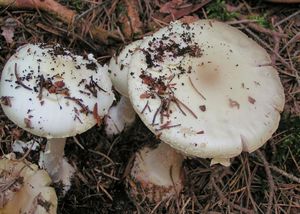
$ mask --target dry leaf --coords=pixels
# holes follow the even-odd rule
[[[5,39],[7,43],[11,44],[12,43],[13,43],[14,32],[14,28],[8,27],[3,26],[2,28],[1,26],[2,34],[0,35],[4,36]]]
[[[5,37],[6,42],[10,44],[13,43],[13,40],[15,29],[17,25],[16,21],[12,18],[7,18],[9,19],[6,19],[4,24],[1,28],[2,32],[1,35]]]
[[[194,16],[185,16],[179,20],[183,23],[189,24],[194,22],[200,19],[198,18],[200,17]]]
[[[183,7],[188,5],[189,4],[182,5],[184,4],[183,0],[173,0],[171,1],[170,1],[166,3],[161,6],[160,5],[160,10],[158,10],[162,13],[164,13],[168,14],[176,12],[179,8],[179,6]]]
[[[138,4],[137,0],[123,0],[122,4],[123,3],[126,9],[127,10],[125,10],[127,14],[122,14],[119,20],[122,24],[122,32],[123,32],[125,37],[127,38],[131,38],[132,35],[137,34],[141,34],[142,32],[142,28],[143,24],[140,19],[139,14],[138,8]]]

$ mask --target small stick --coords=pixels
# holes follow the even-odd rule
[[[186,105],[184,103],[174,96],[173,95],[174,100],[180,104],[191,113],[192,116],[196,119],[198,119],[197,115]]]
[[[269,49],[277,58],[285,67],[286,65],[286,68],[294,72],[295,73],[295,74],[290,74],[290,73],[285,72],[281,71],[280,72],[284,74],[292,77],[297,78],[297,76],[295,75],[297,73],[298,71],[294,68],[282,58],[279,54],[279,53],[274,52],[274,50],[264,41],[258,36],[249,29],[247,28],[244,30],[246,31],[252,36],[267,49]],[[300,84],[300,79],[299,81],[296,79]],[[243,26],[245,25],[240,25]]]
[[[196,88],[192,81],[190,77],[189,76],[189,80],[194,90],[205,100],[206,100],[206,99],[202,93]]]
[[[216,191],[217,191],[218,195],[222,201],[230,206],[231,206],[237,210],[239,210],[239,211],[244,213],[253,214],[254,212],[250,210],[239,206],[240,205],[235,204],[227,199],[224,194],[223,194],[221,190],[217,185],[214,178],[213,177],[212,175],[211,177],[211,181],[212,185]]]
[[[16,83],[20,85],[26,89],[28,90],[32,90],[32,89],[24,84],[22,80],[19,76],[17,70],[17,63],[15,63],[15,70],[14,71],[16,79],[17,80]]]
[[[297,177],[291,174],[290,174],[283,170],[273,165],[271,165],[270,168],[274,171],[290,179],[291,180],[296,182],[300,184],[300,178]]]
[[[292,14],[281,20],[275,24],[274,23],[274,27],[276,27],[280,25],[290,19],[299,14],[300,14],[300,10],[297,10],[296,12]]]
[[[63,22],[69,25],[75,24],[75,28],[76,27],[80,29],[86,27],[84,23],[83,22],[79,20],[77,21],[76,17],[78,17],[78,14],[74,11],[68,8],[53,0],[0,0],[0,6],[6,6],[16,8],[21,8],[30,9],[41,10],[45,11],[54,15],[58,18]],[[99,26],[91,26],[90,31],[92,37],[102,43],[108,43],[108,38],[110,38],[114,39],[118,41],[122,41],[117,33],[108,31],[104,29]],[[76,21],[76,23],[73,22]]]
[[[274,196],[275,186],[272,174],[271,173],[270,166],[265,157],[263,153],[259,150],[256,151],[256,152],[259,157],[262,161],[266,172],[269,185],[269,198],[267,210],[266,214],[271,214],[272,212],[273,200]]]

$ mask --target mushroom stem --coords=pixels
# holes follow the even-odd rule
[[[153,148],[145,147],[135,154],[133,165],[127,178],[130,194],[133,199],[138,200],[142,198],[147,198],[151,202],[158,202],[177,195],[180,193],[183,187],[184,179],[184,173],[182,165],[184,157],[175,150],[165,143],[162,143],[157,146],[159,147]]]
[[[48,139],[45,150],[44,157],[44,166],[47,171],[54,182],[58,182],[60,180],[59,177],[59,170],[61,166],[63,160],[64,154],[64,149],[66,142],[66,138],[54,138],[52,139]]]
[[[65,157],[64,159],[64,149],[66,142],[66,138],[51,138],[53,139],[48,139],[48,141],[46,145],[45,151],[42,157],[43,161],[43,166],[46,170],[54,183],[60,182],[63,186],[62,191],[63,195],[70,189],[71,185],[71,179],[75,171],[74,167],[70,164],[67,161]]]
[[[64,150],[66,143],[66,138],[51,138],[53,139],[48,139],[44,155],[43,163],[45,168],[54,182],[57,182],[61,180],[61,173],[62,169],[61,169],[63,166]],[[68,165],[73,168],[69,163]]]
[[[117,104],[117,105],[111,107],[107,115],[106,116],[104,121],[105,125],[105,131],[108,136],[109,137],[113,137],[112,136],[120,133],[125,129],[129,127],[134,123],[136,116],[136,114],[132,106],[130,101],[127,97],[123,96],[122,96],[120,100]]]

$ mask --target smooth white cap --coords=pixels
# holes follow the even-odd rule
[[[128,97],[128,89],[127,78],[129,71],[130,73],[129,64],[131,60],[131,57],[134,52],[139,46],[142,42],[142,40],[137,40],[124,47],[124,49],[117,56],[113,56],[110,61],[109,66],[109,71],[112,82],[114,87],[118,92],[124,96]]]
[[[205,158],[213,158],[213,163],[228,161],[226,159],[239,155],[242,151],[252,152],[260,147],[270,138],[277,128],[284,105],[284,91],[277,72],[271,65],[270,57],[265,50],[241,31],[224,23],[210,20],[200,20],[190,24],[175,22],[146,39],[132,57],[130,68],[131,72],[128,76],[129,93],[132,105],[146,126],[162,140],[178,150],[189,156],[195,156]]]
[[[51,180],[49,176],[45,170],[39,170],[37,165],[31,163],[27,161],[12,160],[5,157],[0,160],[0,165],[1,183],[10,182],[15,181],[13,185],[2,193],[4,205],[2,208],[0,206],[0,213],[4,214],[19,213],[28,213],[51,214],[55,214],[57,209],[57,197],[54,188],[49,186],[51,184]]]
[[[114,95],[112,91],[112,84],[107,71],[107,66],[100,66],[91,54],[85,57],[75,55],[57,45],[55,46],[49,46],[42,44],[29,44],[19,48],[13,56],[7,62],[2,72],[0,90],[0,96],[2,100],[2,107],[6,115],[16,124],[22,128],[38,136],[50,138],[60,138],[72,136],[82,133],[89,129],[102,119],[108,111],[114,99]]]

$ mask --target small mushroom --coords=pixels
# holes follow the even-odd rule
[[[25,160],[16,160],[13,153],[0,159],[0,181],[1,185],[0,190],[0,213],[4,214],[27,213],[50,214],[55,214],[57,209],[57,197],[54,188],[49,186],[51,184],[51,180],[49,176],[45,170],[39,170],[37,165],[31,163]]]
[[[111,107],[108,113],[105,117],[104,119],[105,129],[106,134],[110,137],[111,137],[120,133],[125,129],[129,127],[134,123],[136,116],[136,114],[131,104],[129,99],[126,97],[122,96],[119,101],[116,105]]]
[[[128,89],[127,78],[129,71],[130,73],[129,65],[131,58],[131,57],[134,52],[139,46],[141,44],[142,40],[137,40],[124,47],[124,48],[118,55],[111,58],[109,65],[109,71],[112,82],[115,89],[121,94],[126,97],[128,97]]]
[[[284,91],[277,72],[271,65],[271,59],[265,50],[255,42],[239,30],[224,23],[210,20],[201,20],[188,24],[176,21],[145,39],[132,56],[129,68],[131,73],[128,77],[128,87],[129,97],[135,110],[148,128],[164,142],[185,155],[204,158],[212,158],[212,164],[219,163],[226,165],[230,164],[229,159],[238,155],[243,151],[252,152],[260,147],[270,138],[277,128],[284,105]]]
[[[142,148],[140,151],[136,152],[134,156],[132,165],[129,174],[127,175],[126,182],[128,186],[128,190],[131,197],[139,202],[143,201],[145,198],[150,202],[155,202],[157,203],[163,200],[165,200],[171,197],[178,196],[182,190],[184,185],[184,172],[182,167],[182,163],[185,158],[175,150],[165,143],[161,143],[154,148],[146,147]]]
[[[61,169],[64,153],[64,147],[66,142],[66,138],[84,132],[92,127],[96,124],[100,124],[102,119],[109,109],[114,100],[114,95],[112,91],[112,85],[107,70],[107,66],[101,67],[91,54],[85,57],[75,55],[58,45],[53,46],[42,44],[28,44],[19,48],[16,52],[7,62],[2,72],[0,90],[0,98],[7,101],[1,103],[3,110],[7,117],[20,127],[33,134],[48,139],[44,156],[44,165],[54,182],[61,180],[60,175],[60,171],[73,173],[74,171],[69,163],[63,165],[71,168],[67,170]]]

